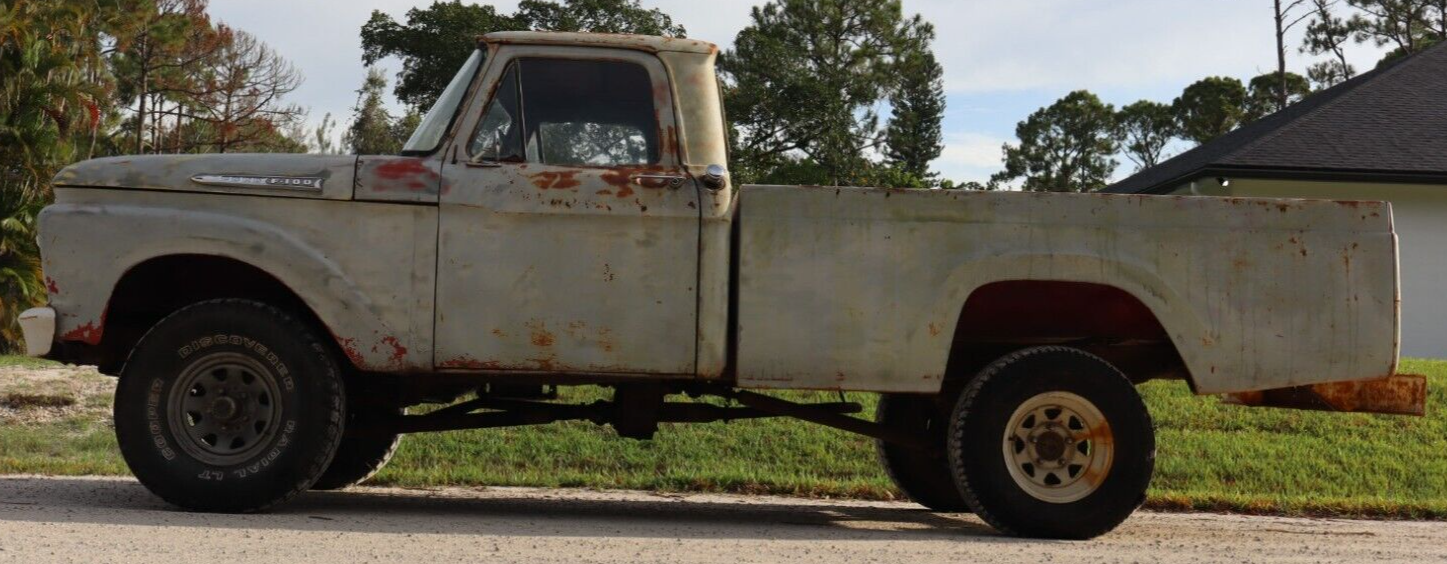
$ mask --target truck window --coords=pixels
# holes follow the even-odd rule
[[[655,164],[659,159],[658,127],[652,92],[652,81],[648,72],[643,66],[629,62],[550,59],[525,59],[521,61],[521,86],[528,160],[545,164],[587,166],[617,166]]]
[[[522,137],[522,121],[519,109],[518,94],[517,65],[510,65],[504,72],[503,78],[494,92],[469,146],[469,153],[477,161],[519,162],[524,160]]]
[[[402,155],[425,155],[436,150],[444,135],[450,127],[472,80],[486,58],[485,50],[479,49],[474,52],[444,90],[402,149]]]

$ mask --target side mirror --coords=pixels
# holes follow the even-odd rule
[[[724,187],[727,173],[726,169],[722,165],[712,164],[707,166],[705,172],[699,179],[705,187],[711,190],[718,190]]]

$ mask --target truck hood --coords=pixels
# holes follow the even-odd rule
[[[348,199],[352,196],[357,156],[348,155],[264,154],[203,154],[199,155],[153,155],[112,157],[88,160],[65,167],[52,181],[56,187],[79,188],[100,188],[250,194],[271,196],[334,199]]]

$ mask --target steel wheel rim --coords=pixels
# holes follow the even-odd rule
[[[272,372],[255,360],[237,353],[215,353],[198,358],[183,370],[168,398],[168,417],[172,434],[183,451],[203,463],[219,466],[231,465],[250,460],[268,445],[276,434],[281,416],[280,389]]]
[[[1062,504],[1080,500],[1095,492],[1104,481],[1111,467],[1115,448],[1113,437],[1108,421],[1093,403],[1074,393],[1056,391],[1039,394],[1022,402],[1012,415],[1005,429],[1003,445],[1004,461],[1014,482],[1029,495],[1044,502]]]

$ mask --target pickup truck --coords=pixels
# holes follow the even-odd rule
[[[402,434],[583,420],[609,425],[624,437],[650,439],[662,424],[788,416],[873,437],[892,480],[912,499],[936,511],[971,511],[1004,533],[1087,539],[1113,529],[1141,505],[1156,454],[1151,418],[1134,385],[1153,379],[1183,379],[1196,394],[1224,394],[1245,405],[1420,414],[1426,392],[1422,378],[1396,375],[1399,307],[1395,235],[1386,203],[734,184],[726,168],[727,131],[712,44],[690,39],[510,31],[486,35],[398,156],[196,155],[112,157],[74,164],[54,178],[55,201],[39,218],[49,303],[21,315],[30,354],[90,365],[119,378],[113,415],[119,447],[139,482],[170,503],[195,511],[261,511],[308,489],[338,489],[365,480],[387,461]],[[582,404],[559,400],[560,385],[610,388],[611,400]],[[874,419],[851,416],[864,410],[842,391],[880,393]],[[767,390],[839,390],[840,401],[815,401]]]

